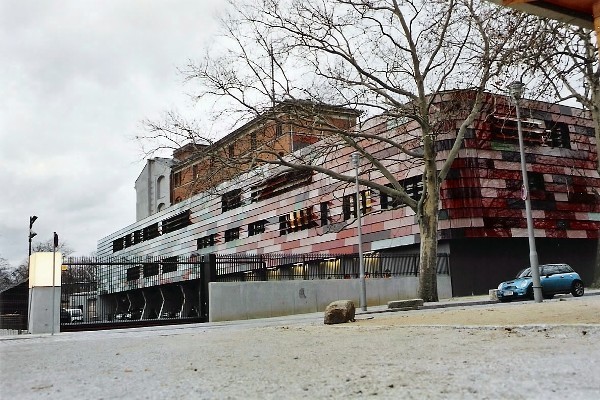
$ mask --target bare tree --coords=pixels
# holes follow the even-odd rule
[[[506,60],[508,38],[520,23],[512,12],[476,0],[412,1],[388,0],[324,0],[304,2],[291,1],[257,0],[245,2],[231,1],[232,12],[223,20],[224,38],[200,63],[190,63],[184,71],[190,83],[198,84],[198,99],[215,101],[218,119],[239,122],[265,116],[265,111],[285,102],[303,105],[295,109],[301,121],[318,120],[317,130],[324,133],[323,146],[314,145],[311,152],[284,155],[265,146],[225,162],[246,167],[267,163],[294,169],[320,172],[343,182],[354,182],[354,175],[323,167],[320,161],[337,155],[340,149],[359,152],[363,160],[361,177],[372,176],[364,171],[375,171],[388,182],[387,186],[365,177],[359,180],[360,185],[375,189],[407,205],[416,213],[420,230],[420,275],[419,296],[426,301],[437,301],[436,275],[439,189],[460,149],[463,135],[480,111],[486,87],[492,77],[501,76]],[[421,176],[424,191],[415,199],[405,190],[397,167],[399,159],[380,160],[371,155],[368,147],[378,143],[396,149],[407,169],[415,169]],[[333,104],[360,111],[359,125],[353,129],[340,128],[313,114],[307,104]],[[176,119],[177,124],[169,124],[169,120],[149,125],[150,136],[156,139],[162,135],[171,142],[176,138],[205,144],[207,136]],[[467,89],[465,97],[452,99],[455,108],[443,106],[445,95],[457,89]],[[386,134],[367,128],[383,118],[387,119],[393,133]],[[435,144],[443,138],[454,140],[449,151],[439,154]],[[276,120],[280,117],[274,111],[271,119]]]
[[[14,282],[18,282],[26,279],[29,275],[29,264],[27,259],[25,259],[17,266],[13,269],[12,274],[12,278]],[[50,239],[44,242],[39,242],[33,243],[32,248],[32,253],[39,252],[52,252],[54,247],[53,240],[54,239]],[[60,242],[58,247],[56,249],[57,252],[61,252],[63,256],[67,257],[75,252],[74,251],[67,242]]]
[[[13,283],[11,271],[12,269],[8,261],[4,258],[0,256],[0,291],[11,286]]]

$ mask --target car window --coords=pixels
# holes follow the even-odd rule
[[[530,277],[531,275],[531,269],[529,268],[525,268],[518,273],[516,277],[519,278]]]
[[[544,271],[543,269],[542,275],[548,275],[560,273],[558,267],[553,265],[548,265],[550,266],[544,266]]]
[[[559,273],[570,273],[574,272],[573,269],[568,265],[565,264],[557,266],[558,272]]]

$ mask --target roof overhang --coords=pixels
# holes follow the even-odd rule
[[[532,0],[488,0],[488,1],[513,8],[520,11],[546,18],[552,19],[593,30],[594,28],[593,19],[594,21],[593,12],[594,4],[597,3],[600,8],[600,0]]]

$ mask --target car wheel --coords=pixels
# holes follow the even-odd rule
[[[576,281],[572,283],[571,293],[574,297],[578,297],[583,296],[584,292],[584,286],[582,282],[580,281]]]
[[[528,290],[527,288],[526,297],[529,299],[534,300],[534,294],[533,287],[531,286],[529,286]]]

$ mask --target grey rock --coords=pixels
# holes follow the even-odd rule
[[[350,322],[348,321],[355,322],[355,306],[353,302],[349,300],[340,300],[330,303],[326,308],[324,314],[324,324],[336,324]]]

